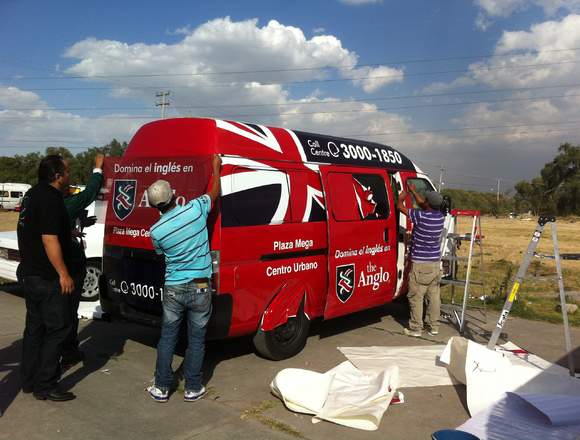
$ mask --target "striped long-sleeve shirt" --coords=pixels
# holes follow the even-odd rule
[[[195,278],[209,278],[212,273],[212,267],[208,239],[208,235],[206,222],[211,206],[211,198],[206,194],[189,202],[184,206],[177,206],[164,214],[150,229],[150,235],[157,254],[164,254],[166,265],[165,284],[170,285],[184,284]]]
[[[411,256],[412,262],[434,262],[439,261],[441,257],[440,250],[440,242],[444,226],[444,215],[438,211],[432,211],[413,209],[409,209],[409,216],[413,225]]]

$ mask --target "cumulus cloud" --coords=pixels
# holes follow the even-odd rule
[[[356,79],[353,84],[368,92],[373,92],[391,83],[401,81],[403,77],[402,70],[384,66],[371,69],[357,69],[358,55],[342,46],[342,42],[333,35],[323,34],[307,39],[301,29],[272,20],[260,28],[257,19],[235,22],[227,17],[210,21],[192,30],[177,44],[150,44],[138,43],[130,45],[124,42],[91,38],[76,43],[65,52],[65,56],[79,61],[67,69],[67,73],[91,78],[102,81],[104,76],[134,76],[130,79],[116,78],[115,83],[120,87],[151,82],[151,77],[143,79],[143,75],[152,75],[167,70],[166,66],[171,66],[167,76],[160,75],[159,81],[182,88],[180,95],[191,95],[210,94],[213,99],[216,91],[208,92],[208,88],[232,89],[251,82],[257,85],[266,86],[276,83],[322,80],[333,75]],[[232,96],[229,91],[223,95]]]
[[[8,146],[14,146],[12,154],[18,154],[22,152],[21,147],[33,144],[37,141],[39,146],[58,145],[89,147],[103,145],[109,142],[114,138],[128,140],[137,129],[141,125],[148,120],[130,119],[131,115],[121,114],[112,114],[102,117],[82,117],[72,113],[55,110],[34,93],[14,87],[0,86],[0,131],[4,143]],[[9,151],[3,150],[2,154],[9,154]]]
[[[460,107],[461,111],[450,122],[459,129],[457,135],[449,136],[443,148],[456,148],[461,158],[482,164],[488,163],[493,167],[491,158],[495,159],[498,175],[506,176],[515,159],[522,166],[516,171],[520,174],[524,168],[528,176],[537,173],[543,164],[552,159],[559,142],[580,142],[578,124],[580,117],[580,87],[576,86],[580,73],[577,50],[568,50],[580,47],[580,15],[571,14],[558,21],[552,20],[532,25],[528,31],[505,31],[496,43],[493,57],[471,64],[467,73],[448,83],[440,82],[432,84],[423,91],[430,93],[442,93],[459,90],[470,91],[474,89],[498,92],[492,95],[455,98],[464,101],[490,100],[495,102],[473,104]],[[461,130],[465,127],[485,127],[480,129]],[[450,156],[451,161],[459,160]]]
[[[87,38],[74,44],[65,50],[64,57],[73,62],[64,70],[69,75],[82,77],[85,82],[96,82],[111,87],[110,97],[116,99],[131,99],[151,106],[151,111],[140,111],[140,116],[147,112],[154,119],[159,113],[152,105],[157,91],[170,90],[170,105],[165,113],[171,116],[201,116],[236,119],[340,135],[370,132],[406,131],[409,125],[404,118],[379,110],[375,106],[360,102],[348,105],[324,92],[327,81],[341,80],[368,93],[373,93],[389,84],[402,81],[403,70],[386,66],[358,67],[358,55],[344,47],[339,39],[332,35],[324,34],[307,38],[301,29],[272,20],[260,27],[257,20],[233,21],[227,17],[209,21],[193,29],[186,27],[172,32],[183,37],[173,44],[149,44]],[[8,122],[16,113],[5,114],[2,127],[9,134],[6,139],[17,137],[17,132],[25,132],[35,127],[49,139],[60,130],[73,140],[90,139],[95,143],[106,142],[112,137],[129,140],[132,132],[144,121],[113,115],[91,119],[46,108],[45,112],[27,126],[9,128]],[[38,96],[18,90],[19,100],[29,97],[30,103],[19,107],[47,107]],[[335,114],[327,113],[328,109],[341,110]],[[10,92],[0,89],[0,97]],[[32,116],[21,111],[19,115]]]
[[[551,17],[560,12],[580,12],[580,0],[475,0],[475,4],[480,10],[476,19],[476,27],[481,30],[485,31],[493,23],[493,19],[508,17],[515,13],[526,9],[533,6],[540,7],[546,16]]]

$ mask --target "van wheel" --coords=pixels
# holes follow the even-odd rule
[[[304,348],[309,332],[310,321],[304,313],[304,300],[302,302],[296,316],[288,319],[286,323],[269,331],[258,330],[253,339],[253,343],[256,350],[261,356],[271,360],[281,360],[289,358],[297,354]]]
[[[87,261],[86,273],[84,281],[83,289],[81,295],[81,301],[97,301],[99,298],[99,278],[102,273],[100,261]]]

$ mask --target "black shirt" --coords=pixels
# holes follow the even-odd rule
[[[39,276],[47,280],[53,280],[59,277],[49,260],[42,242],[42,235],[57,235],[60,243],[65,264],[70,269],[71,243],[71,233],[68,216],[63,200],[63,194],[52,186],[46,183],[39,183],[29,190],[23,198],[17,227],[18,243],[21,261],[18,271],[19,276]]]

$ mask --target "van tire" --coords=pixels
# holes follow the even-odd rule
[[[99,300],[99,279],[102,273],[100,260],[88,260],[86,268],[86,273],[83,288],[81,294],[81,301],[93,302]]]
[[[306,343],[309,333],[310,321],[304,312],[304,299],[299,308],[295,317],[289,318],[286,323],[269,331],[264,331],[259,328],[253,339],[254,346],[258,354],[265,358],[272,360],[282,360],[292,357],[302,351]]]

